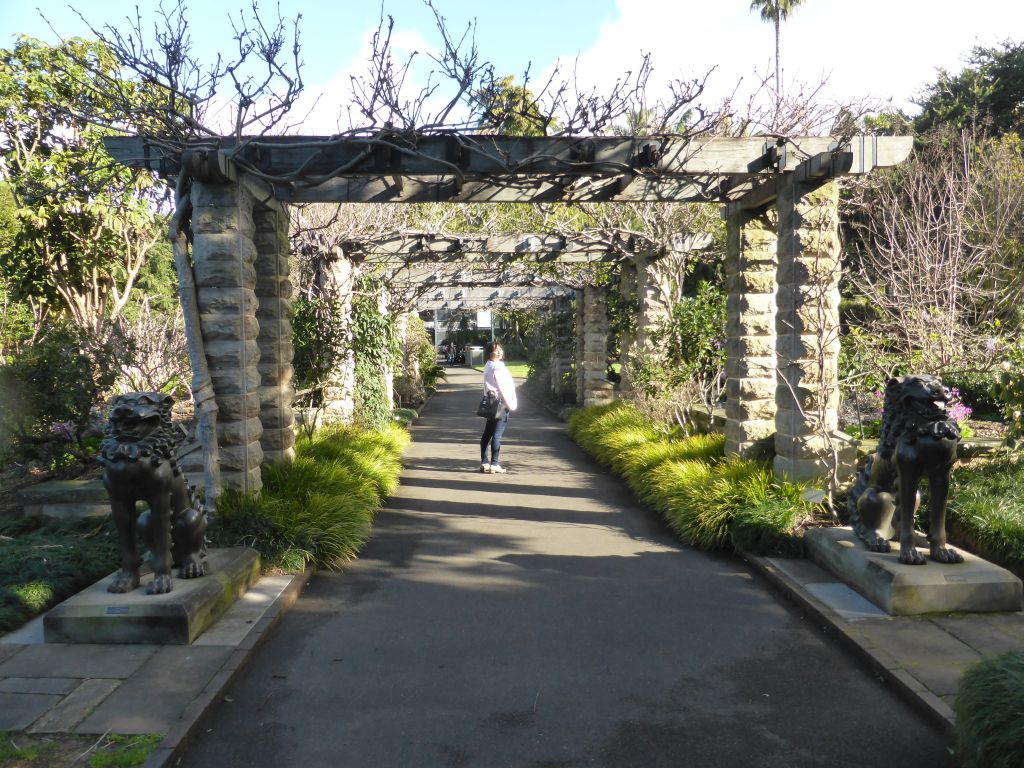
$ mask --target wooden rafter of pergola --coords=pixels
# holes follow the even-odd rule
[[[194,141],[185,149],[165,149],[157,140],[144,137],[115,137],[104,140],[108,150],[119,163],[175,178],[182,170],[204,183],[240,180],[265,185],[263,192],[282,202],[494,202],[704,202],[735,203],[748,210],[772,204],[780,180],[813,184],[847,174],[860,174],[901,162],[912,148],[912,137],[858,135],[841,142],[831,137],[683,137],[670,135],[650,137],[525,137],[461,134],[404,134],[384,131],[364,136],[326,137],[269,136],[239,139],[231,137]]]

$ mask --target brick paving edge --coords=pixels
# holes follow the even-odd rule
[[[764,557],[746,553],[738,553],[740,557],[753,567],[773,588],[839,640],[839,645],[877,674],[901,696],[947,735],[952,735],[955,728],[955,717],[951,708],[902,667],[882,648],[875,647],[871,641],[858,631],[855,624],[845,621],[827,606],[779,571]]]
[[[206,687],[189,706],[179,720],[164,737],[141,768],[171,768],[179,765],[186,747],[195,734],[201,720],[222,697],[226,690],[244,669],[254,653],[262,644],[279,621],[295,603],[316,570],[308,567],[302,574],[296,575],[268,609],[264,616],[241,643]]]

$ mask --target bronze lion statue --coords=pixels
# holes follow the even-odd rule
[[[169,593],[173,586],[171,567],[178,568],[180,578],[194,578],[205,574],[205,536],[207,517],[204,509],[188,486],[177,463],[175,449],[184,432],[171,422],[172,397],[158,392],[134,392],[115,397],[100,450],[99,461],[104,465],[103,482],[109,494],[113,517],[119,536],[122,566],[107,589],[114,593],[130,592],[139,586],[141,561],[136,542],[136,527],[150,551],[154,578],[147,590],[150,594]],[[141,515],[136,514],[138,501],[145,501],[150,509]]]
[[[881,436],[877,452],[869,458],[851,490],[848,501],[848,511],[853,529],[871,551],[886,552],[891,550],[890,539],[897,533],[900,546],[899,562],[921,566],[927,562],[914,545],[914,519],[920,501],[919,486],[926,477],[929,485],[929,540],[930,558],[941,563],[962,563],[963,557],[947,545],[945,519],[951,472],[956,459],[960,431],[956,423],[948,417],[949,392],[938,378],[928,375],[909,375],[899,379],[891,379],[886,385]]]

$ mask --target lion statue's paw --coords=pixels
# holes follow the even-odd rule
[[[940,546],[932,546],[930,549],[930,555],[933,560],[940,563],[947,564],[961,563],[965,560],[960,553],[950,547]]]
[[[864,542],[870,551],[882,553],[891,551],[891,543],[886,538],[882,536],[876,531],[868,531],[863,537]]]
[[[121,570],[115,576],[113,580],[107,587],[107,591],[111,593],[124,593],[131,592],[139,586],[140,580],[137,572]]]
[[[172,591],[173,585],[173,580],[171,574],[154,574],[154,579],[147,589],[147,594],[166,594]]]
[[[905,546],[901,545],[899,557],[899,562],[903,564],[914,565],[925,565],[927,561],[914,545]]]
[[[187,579],[200,577],[206,574],[206,563],[197,555],[189,555],[185,562],[178,571],[179,578]]]

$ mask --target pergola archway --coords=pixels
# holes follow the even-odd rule
[[[594,201],[701,202],[721,205],[727,222],[729,281],[727,451],[743,455],[757,452],[766,441],[774,442],[776,472],[797,480],[825,474],[837,459],[835,445],[821,437],[836,428],[839,278],[838,178],[900,163],[911,152],[912,137],[857,136],[840,141],[830,137],[575,137],[567,138],[442,134],[421,135],[385,131],[361,136],[226,138],[195,141],[183,150],[146,137],[112,138],[106,145],[117,161],[177,178],[176,251],[183,287],[191,341],[202,351],[194,388],[199,416],[215,417],[216,427],[199,425],[207,463],[206,491],[215,498],[221,485],[259,491],[261,463],[287,457],[292,452],[290,286],[288,277],[287,204],[295,202],[551,202]],[[181,231],[191,233],[192,255],[189,264]],[[196,291],[189,295],[188,281],[194,275]]]

